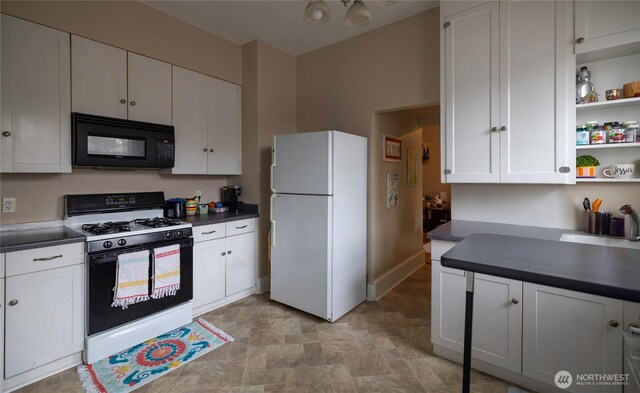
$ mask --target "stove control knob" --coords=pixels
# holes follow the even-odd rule
[[[103,247],[106,248],[111,248],[113,245],[114,244],[110,241],[106,241],[103,243]]]
[[[173,237],[173,233],[171,232],[167,232],[164,234],[165,238],[170,239]]]
[[[183,231],[177,231],[176,233],[176,237],[183,237],[184,235]]]
[[[124,239],[120,239],[117,244],[120,246],[122,246],[126,245],[126,240]]]

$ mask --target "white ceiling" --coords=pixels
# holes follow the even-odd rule
[[[420,0],[412,1],[408,0],[398,1],[390,5],[382,5],[385,1],[375,0],[364,0],[372,15],[372,21],[369,26],[358,28],[347,27],[343,22],[347,10],[340,1],[334,0],[327,1],[331,11],[331,20],[323,25],[310,25],[304,22],[302,16],[307,3],[303,0],[265,0],[251,1],[237,0],[233,1],[222,0],[195,1],[191,0],[146,0],[144,3],[158,10],[239,44],[243,44],[258,39],[294,55],[300,55],[368,31],[409,17],[438,6],[438,1]]]

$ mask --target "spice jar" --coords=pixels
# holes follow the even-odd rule
[[[605,144],[606,142],[606,131],[602,128],[604,127],[599,127],[592,129],[590,132],[590,144]]]

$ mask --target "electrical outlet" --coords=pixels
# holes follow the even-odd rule
[[[196,190],[195,192],[195,196],[198,197],[202,197],[202,191],[200,190]]]
[[[2,212],[5,213],[14,213],[16,210],[16,198],[3,198],[3,207]]]

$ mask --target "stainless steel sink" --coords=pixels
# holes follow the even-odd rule
[[[633,249],[640,250],[640,242],[635,242],[620,238],[605,237],[601,236],[596,236],[584,234],[564,233],[559,240],[561,241],[577,243],[597,245],[605,246],[610,247],[615,247],[628,248]]]

